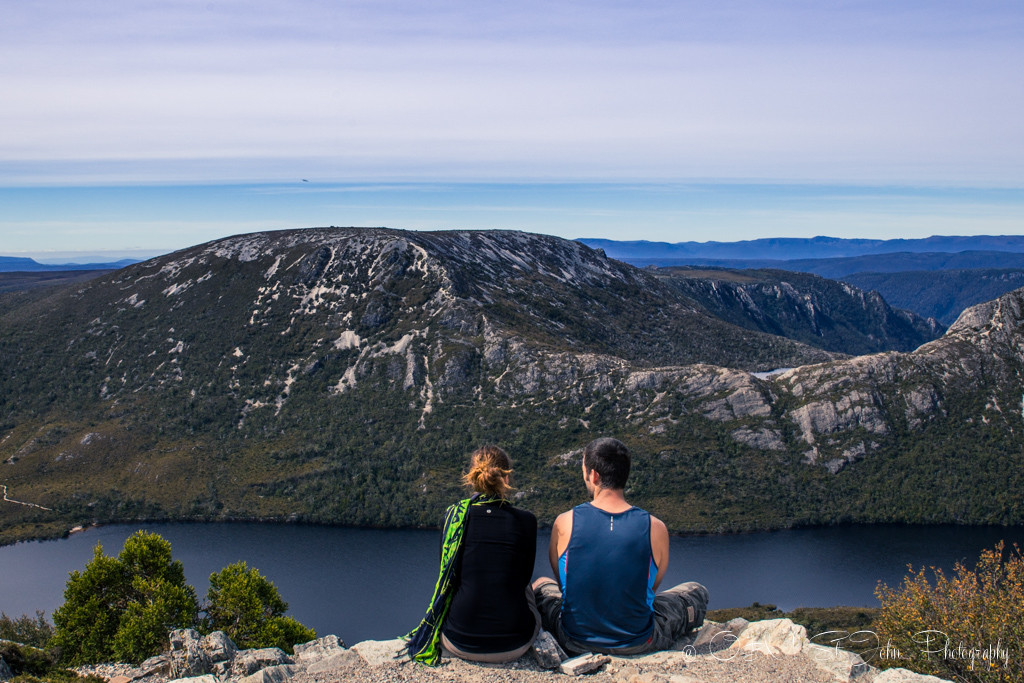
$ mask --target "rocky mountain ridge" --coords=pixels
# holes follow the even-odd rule
[[[464,455],[484,441],[505,445],[515,461],[519,500],[546,521],[578,499],[578,448],[597,435],[616,434],[636,450],[631,498],[660,515],[673,530],[719,531],[847,521],[1024,522],[1021,490],[1021,290],[965,312],[943,337],[914,350],[849,358],[719,320],[652,274],[612,260],[575,242],[521,233],[409,233],[387,230],[323,229],[249,235],[217,241],[124,269],[69,289],[11,295],[1,317],[0,358],[8,372],[0,384],[0,477],[14,498],[48,508],[0,504],[0,524],[19,537],[89,522],[137,519],[272,519],[379,526],[432,526],[458,491]],[[949,475],[966,464],[976,473],[970,482]],[[775,375],[749,371],[795,367]]]

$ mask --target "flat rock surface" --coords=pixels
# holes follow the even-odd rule
[[[614,658],[599,671],[579,678],[588,683],[632,683],[637,676],[648,676],[645,680],[668,683],[685,680],[683,676],[705,683],[832,683],[834,678],[805,657],[782,656],[772,657],[758,653],[744,653],[752,656],[738,656],[724,662],[710,655],[688,656],[673,652],[674,657],[657,657],[652,662],[642,658]],[[527,655],[511,663],[498,665],[473,663],[445,657],[438,667],[432,668],[406,661],[384,667],[372,668],[353,660],[335,669],[318,673],[299,673],[290,683],[336,683],[354,681],[373,683],[435,682],[444,683],[551,683],[557,681],[569,681],[573,678],[541,669],[531,656]]]

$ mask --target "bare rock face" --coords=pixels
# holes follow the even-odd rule
[[[240,651],[232,661],[231,672],[232,677],[244,677],[266,668],[295,663],[296,662],[278,647],[254,649]]]
[[[289,664],[276,665],[260,669],[254,673],[240,678],[237,683],[284,683],[289,680],[302,670],[300,667]]]
[[[170,632],[169,636],[170,646],[170,657],[169,676],[173,679],[199,676],[210,672],[212,663],[202,646],[203,639],[198,632],[192,629],[180,629]]]

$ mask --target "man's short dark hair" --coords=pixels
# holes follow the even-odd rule
[[[631,457],[629,449],[620,441],[613,438],[605,437],[594,440],[585,447],[583,455],[583,464],[586,469],[596,471],[600,478],[602,487],[609,489],[624,489],[631,468]]]

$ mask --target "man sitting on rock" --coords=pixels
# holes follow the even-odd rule
[[[709,596],[705,587],[695,582],[684,583],[655,595],[669,563],[669,535],[664,522],[625,501],[624,490],[630,469],[630,452],[620,440],[602,437],[585,446],[582,465],[584,481],[592,500],[559,515],[552,529],[549,558],[558,582],[544,576],[532,584],[543,624],[571,654],[590,652],[625,655],[668,649],[680,638],[703,623]]]

